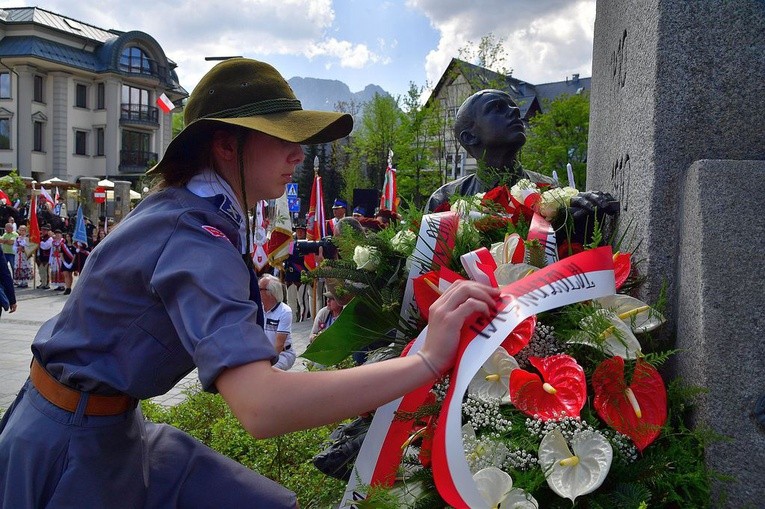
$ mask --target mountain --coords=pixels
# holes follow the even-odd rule
[[[369,84],[361,92],[351,92],[348,86],[343,82],[335,80],[298,77],[294,77],[287,80],[295,94],[301,101],[303,108],[324,111],[335,111],[335,107],[339,102],[354,103],[359,107],[364,103],[371,101],[376,93],[380,95],[390,95],[377,85]]]

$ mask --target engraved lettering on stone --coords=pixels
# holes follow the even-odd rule
[[[627,42],[627,32],[626,28],[617,44],[617,48],[612,52],[611,59],[612,80],[615,86],[615,91],[617,92],[624,87],[626,80],[627,68],[626,64]]]
[[[628,211],[629,187],[631,171],[630,164],[630,155],[626,153],[616,160],[612,166],[611,173],[612,189],[613,187],[615,196],[619,201],[624,212]]]

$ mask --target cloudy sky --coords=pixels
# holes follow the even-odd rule
[[[2,1],[0,7],[36,6],[103,28],[145,31],[159,42],[169,58],[178,64],[177,71],[182,84],[189,92],[214,62],[205,61],[205,57],[239,55],[264,60],[276,66],[286,78],[298,76],[341,80],[355,92],[373,82],[394,95],[407,93],[410,81],[418,86],[435,85],[452,57],[457,57],[461,48],[477,45],[481,38],[490,34],[503,43],[507,59],[503,67],[513,70],[514,77],[533,83],[560,81],[574,73],[591,77],[592,42],[596,0],[227,0],[99,0],[95,2],[74,2],[70,0]]]

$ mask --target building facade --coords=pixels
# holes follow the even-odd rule
[[[175,68],[155,39],[144,32],[103,29],[39,8],[0,8],[0,176],[16,168],[20,176],[40,181],[55,177],[74,183],[83,177],[136,181],[148,166],[159,159],[172,138],[172,116],[157,107],[157,98],[164,94],[177,106],[189,95],[179,84]]]
[[[442,116],[442,153],[437,155],[441,168],[445,169],[445,180],[452,180],[475,172],[477,168],[477,161],[467,154],[452,132],[457,110],[467,97],[480,90],[493,88],[505,91],[512,97],[520,109],[521,117],[527,125],[530,118],[538,113],[543,113],[549,102],[564,94],[579,94],[590,90],[591,78],[582,78],[575,74],[563,81],[535,85],[508,75],[501,74],[461,60],[453,58],[427,100],[427,104],[437,103]]]

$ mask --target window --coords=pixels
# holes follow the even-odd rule
[[[144,51],[137,47],[128,47],[123,50],[120,59],[120,69],[127,72],[145,74],[152,74],[152,69],[154,66],[154,62],[150,59],[148,57]]]
[[[43,122],[35,121],[33,125],[33,132],[34,140],[33,151],[40,152],[44,152],[43,142],[44,130],[44,126]]]
[[[101,110],[105,109],[105,83],[97,83],[97,104],[96,109]]]
[[[156,154],[150,153],[151,135],[143,132],[127,130],[122,130],[122,152],[121,163],[130,166],[146,166],[149,160],[155,158]]]
[[[87,155],[87,131],[76,130],[75,133],[75,154],[80,155]]]
[[[96,128],[96,156],[105,156],[105,128]]]
[[[9,72],[0,72],[0,99],[7,99],[11,97],[11,77]]]
[[[11,122],[9,118],[0,118],[0,149],[10,149],[10,132]]]
[[[87,86],[83,84],[76,84],[76,89],[75,106],[81,108],[87,108]]]
[[[45,102],[44,93],[44,80],[42,76],[37,76],[37,74],[34,78],[34,95],[33,100],[36,102],[43,103]]]
[[[148,90],[143,89],[126,85],[122,85],[121,105],[122,111],[121,117],[125,119],[157,122],[158,117],[157,108],[150,105],[149,98],[150,94]]]

